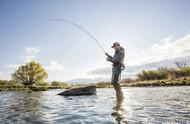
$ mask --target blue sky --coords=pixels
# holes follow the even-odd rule
[[[184,0],[115,0],[47,0],[0,0],[0,45],[1,50],[0,54],[1,58],[0,65],[0,79],[10,79],[10,75],[18,66],[31,60],[35,60],[41,63],[48,72],[49,76],[48,80],[57,80],[64,81],[73,80],[81,82],[85,79],[102,79],[110,77],[110,73],[104,75],[101,72],[111,71],[111,64],[105,61],[105,56],[99,48],[89,36],[73,25],[61,22],[48,22],[45,20],[57,18],[70,20],[80,25],[96,37],[110,54],[113,54],[113,50],[110,47],[114,41],[118,41],[126,50],[126,65],[129,66],[141,65],[153,62],[162,61],[166,59],[171,59],[190,55],[189,49],[190,49],[189,39],[190,29],[190,6],[190,0]],[[92,73],[93,71],[101,73],[99,75]],[[130,73],[126,69],[126,75]]]

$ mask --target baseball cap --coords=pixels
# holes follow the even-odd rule
[[[114,42],[112,47],[110,48],[116,47],[114,46],[119,46],[121,45],[117,42]]]

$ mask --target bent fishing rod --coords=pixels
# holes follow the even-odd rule
[[[97,39],[91,34],[81,26],[71,21],[64,19],[49,19],[46,21],[59,21],[68,23],[73,25],[77,27],[83,31],[89,36],[94,40],[92,41],[96,41],[95,42],[104,53],[106,53],[103,47]]]

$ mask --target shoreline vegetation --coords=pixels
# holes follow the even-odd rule
[[[126,84],[125,80],[124,80],[120,82],[121,87],[151,87],[166,86],[190,86],[190,79],[189,77],[187,78],[181,78],[173,80],[153,80],[145,81],[141,81],[127,82]],[[97,88],[110,88],[114,87],[109,83],[111,82],[101,82],[96,84],[95,84]]]
[[[26,86],[19,84],[11,82],[13,81],[0,80],[0,91],[45,91],[53,89],[67,89],[80,87],[85,86],[89,86],[89,83],[88,85],[84,84],[78,85],[80,84],[71,84],[55,81],[50,84],[48,83],[42,83],[30,86]],[[190,86],[190,77],[182,77],[184,78],[179,78],[171,80],[152,80],[140,81],[136,81],[128,79],[125,79],[121,81],[120,82],[121,87],[150,87],[167,86]],[[111,88],[113,87],[110,82],[100,82],[96,83],[90,84],[96,86],[96,88]]]
[[[139,87],[156,86],[185,86],[190,85],[190,67],[186,60],[182,62],[178,62],[176,61],[175,63],[177,67],[175,68],[161,67],[157,69],[153,70],[142,70],[140,73],[136,74],[136,78],[135,79],[131,79],[131,78],[121,80],[120,83],[122,87]],[[108,87],[106,88],[113,87],[108,83],[104,82],[100,82],[95,85],[99,88],[103,88]]]
[[[88,84],[71,84],[63,82],[55,81],[54,81],[50,83],[44,81],[44,80],[48,75],[39,63],[32,61],[33,62],[27,63],[24,67],[23,65],[19,67],[19,68],[16,72],[12,74],[12,80],[0,80],[0,91],[45,91],[51,89],[67,89],[80,87],[85,86],[93,85],[97,87],[98,88],[112,88],[112,86],[110,82],[100,82]],[[137,74],[135,79],[129,78],[121,80],[120,83],[121,87],[139,87],[168,86],[190,86],[190,67],[187,63],[187,61],[183,61],[185,62],[175,62],[175,63],[177,67],[173,68],[161,67],[155,70],[144,70]],[[37,70],[36,72],[33,70]]]
[[[0,80],[0,91],[46,91],[52,89],[67,89],[79,87],[84,86],[84,85],[75,84],[71,84],[55,81],[51,82],[51,84],[47,83],[48,82],[43,82],[37,83],[34,85],[30,85],[26,86],[26,85],[19,84],[11,80],[7,81],[9,80]]]

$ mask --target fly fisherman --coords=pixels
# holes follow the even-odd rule
[[[124,68],[124,63],[123,65],[124,60],[125,52],[124,48],[120,46],[121,45],[117,42],[114,42],[112,48],[116,49],[115,50],[115,53],[113,57],[107,53],[104,54],[107,56],[106,60],[111,62],[113,63],[112,72],[112,76],[111,83],[113,86],[116,92],[117,101],[119,100],[120,102],[120,99],[122,103],[123,98],[123,94],[119,83],[118,83],[120,75],[121,77],[121,72]]]

